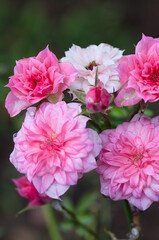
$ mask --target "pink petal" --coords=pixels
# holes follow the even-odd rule
[[[5,103],[5,107],[8,111],[8,113],[9,113],[11,117],[13,117],[17,115],[19,113],[24,109],[30,106],[30,103],[25,102],[27,101],[21,100],[20,100],[13,95],[12,92],[9,92],[6,99]]]
[[[143,34],[142,33],[142,38],[138,43],[136,47],[136,49],[135,53],[141,52],[145,54],[147,54],[148,51],[154,43],[159,41],[159,38],[155,39],[151,37],[148,37]]]
[[[125,86],[118,94],[114,101],[114,102],[118,108],[119,107],[133,105],[137,104],[141,99],[141,97],[138,97],[134,89],[127,89]]]

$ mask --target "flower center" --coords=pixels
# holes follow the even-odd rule
[[[137,154],[136,154],[132,156],[134,160],[135,163],[138,163],[143,157],[143,155],[139,153]]]
[[[146,63],[148,64],[145,64],[145,67],[142,73],[143,78],[145,81],[146,79],[145,84],[149,83],[148,84],[152,85],[156,84],[154,85],[159,85],[159,63],[157,63],[153,65],[149,64],[151,63]]]
[[[159,76],[156,72],[154,72],[151,77],[151,80],[155,82],[156,81],[158,80]]]
[[[51,150],[58,152],[60,151],[60,148],[63,144],[63,142],[60,138],[60,136],[56,137],[58,136],[54,133],[53,133],[48,137],[47,137],[45,141],[42,145],[43,150],[44,149],[47,149],[49,151],[53,151]]]
[[[94,65],[95,67],[99,65],[99,63],[98,65],[95,61],[91,61],[93,62],[89,63],[89,65],[85,67],[87,70],[93,70]]]

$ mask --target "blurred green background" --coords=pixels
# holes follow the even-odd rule
[[[16,213],[27,205],[27,201],[20,198],[16,192],[11,179],[19,176],[17,172],[9,161],[9,156],[13,148],[12,135],[19,130],[25,113],[23,113],[13,119],[10,118],[4,107],[5,99],[9,89],[3,87],[8,83],[8,77],[13,74],[13,69],[15,65],[15,61],[25,57],[35,56],[48,45],[58,58],[61,58],[73,43],[82,47],[86,47],[91,44],[99,44],[103,42],[107,43],[124,50],[126,54],[134,53],[134,46],[141,38],[142,31],[146,35],[155,37],[159,37],[158,22],[159,1],[133,0],[135,1],[121,0],[53,0],[38,1],[16,0],[0,0],[0,154],[0,159],[1,163],[0,172],[0,239],[9,240],[49,240],[42,213],[40,209],[35,210],[16,217]],[[89,193],[90,202],[88,202],[80,214],[84,215],[83,220],[90,224],[94,224],[94,214],[96,214],[96,219],[100,220],[97,227],[100,236],[100,240],[107,238],[103,230],[105,225],[117,233],[119,237],[123,237],[128,230],[128,228],[121,204],[116,202],[112,203],[100,195],[99,190],[99,180],[97,174],[91,173],[86,175],[83,179],[66,194],[67,204],[72,206],[76,209],[79,204],[80,207],[79,199]],[[156,202],[152,207],[142,214],[142,221],[144,237],[145,240],[153,239],[158,240],[159,232],[157,224],[159,220],[159,206]],[[86,236],[81,230],[70,224],[68,219],[56,212],[64,238],[64,240],[71,239],[92,239]],[[158,105],[154,104],[153,107],[157,114]],[[97,192],[96,196],[90,194],[93,192]],[[88,215],[91,211],[91,216]]]

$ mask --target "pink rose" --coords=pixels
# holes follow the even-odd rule
[[[109,197],[113,200],[119,200],[126,199],[133,205],[142,210],[146,209],[155,201],[159,201],[159,128],[159,116],[152,119],[144,116],[139,120],[140,115],[138,113],[132,120],[131,122],[126,122],[120,125],[115,129],[107,130],[103,131],[100,136],[101,136],[103,147],[99,155],[97,162],[98,167],[97,171],[100,175],[101,193]]]
[[[24,109],[46,98],[51,95],[52,98],[58,98],[62,99],[63,95],[62,92],[73,82],[77,75],[77,71],[74,68],[70,63],[58,63],[58,60],[54,54],[50,51],[48,47],[42,51],[35,57],[33,57],[22,59],[16,62],[16,65],[14,69],[14,75],[10,77],[9,83],[6,86],[10,88],[11,90],[7,96],[5,106],[9,113],[11,117],[15,116]]]
[[[119,88],[123,86],[122,90],[120,91],[115,100],[115,104],[120,107],[121,106],[125,106],[137,104],[142,98],[146,102],[156,102],[159,98],[159,38],[146,37],[144,34],[136,47],[135,54],[125,56],[120,59],[120,63],[118,67],[119,77],[121,82]]]
[[[111,94],[108,93],[106,89],[105,89],[100,86],[95,86],[97,87],[91,87],[88,92],[86,96],[86,105],[88,109],[89,110],[93,112],[101,112],[106,109],[109,105]]]
[[[12,179],[12,180],[16,186],[18,191],[19,195],[30,200],[31,200],[29,204],[30,207],[38,206],[49,202],[52,201],[50,200],[52,199],[47,196],[39,194],[32,183],[28,181],[28,179],[24,176],[17,179]]]
[[[34,107],[29,108],[27,112],[26,117],[21,129],[14,138],[15,145],[14,150],[10,156],[10,160],[20,173],[26,174],[29,181],[32,182],[35,187],[40,194],[44,194],[52,198],[59,199],[59,196],[65,193],[70,186],[76,184],[78,179],[82,176],[83,173],[91,171],[97,167],[95,158],[99,153],[101,149],[101,140],[98,135],[94,130],[86,128],[86,124],[89,118],[79,115],[81,112],[80,104],[74,103],[67,104],[64,102],[59,102],[55,104],[47,103],[41,104],[35,115],[36,108]]]

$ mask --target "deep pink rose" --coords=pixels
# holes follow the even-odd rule
[[[118,67],[119,76],[121,83],[119,88],[123,86],[122,90],[120,91],[115,100],[115,104],[120,107],[121,106],[125,106],[137,104],[142,98],[146,102],[156,102],[159,98],[159,38],[146,37],[144,34],[136,47],[135,54],[125,56],[120,59],[120,63]]]
[[[36,189],[32,183],[28,181],[28,179],[24,176],[17,179],[12,179],[12,180],[16,186],[18,191],[19,195],[30,200],[29,206],[34,207],[34,206],[38,206],[49,202],[51,201],[51,197],[50,199],[49,197],[38,193]]]
[[[86,103],[87,109],[93,112],[100,112],[106,109],[109,105],[111,94],[108,93],[106,89],[105,89],[100,86],[95,86],[97,87],[91,87],[88,92],[86,96]]]
[[[103,147],[97,161],[98,166],[97,171],[100,175],[101,189],[101,193],[109,197],[113,200],[119,200],[126,199],[133,205],[142,210],[146,209],[155,201],[159,201],[159,131],[159,116],[152,119],[144,116],[139,120],[140,114],[137,114],[132,120],[131,122],[126,122],[120,125],[115,129],[107,130],[103,131],[100,136],[101,136]]]
[[[16,65],[14,69],[14,75],[10,77],[9,82],[6,86],[10,88],[11,90],[8,95],[6,99],[5,107],[6,107],[11,117],[15,116],[24,109],[48,97],[48,96],[53,99],[56,98],[62,99],[63,95],[63,91],[73,82],[77,75],[77,71],[74,68],[70,63],[58,63],[58,60],[54,54],[50,51],[48,47],[42,51],[35,57],[33,57],[22,59],[16,62]]]
[[[101,149],[101,140],[97,133],[94,130],[86,128],[86,124],[89,118],[79,115],[81,112],[81,106],[77,103],[66,104],[65,102],[59,102],[55,104],[47,103],[41,104],[35,115],[36,107],[30,107],[27,112],[26,117],[21,129],[14,138],[15,145],[14,150],[10,156],[10,160],[20,173],[25,174],[29,181],[32,182],[39,193],[47,195],[52,198],[59,199],[59,196],[65,193],[70,186],[76,184],[78,179],[82,176],[83,173],[91,171],[97,167],[95,158],[99,153]]]

